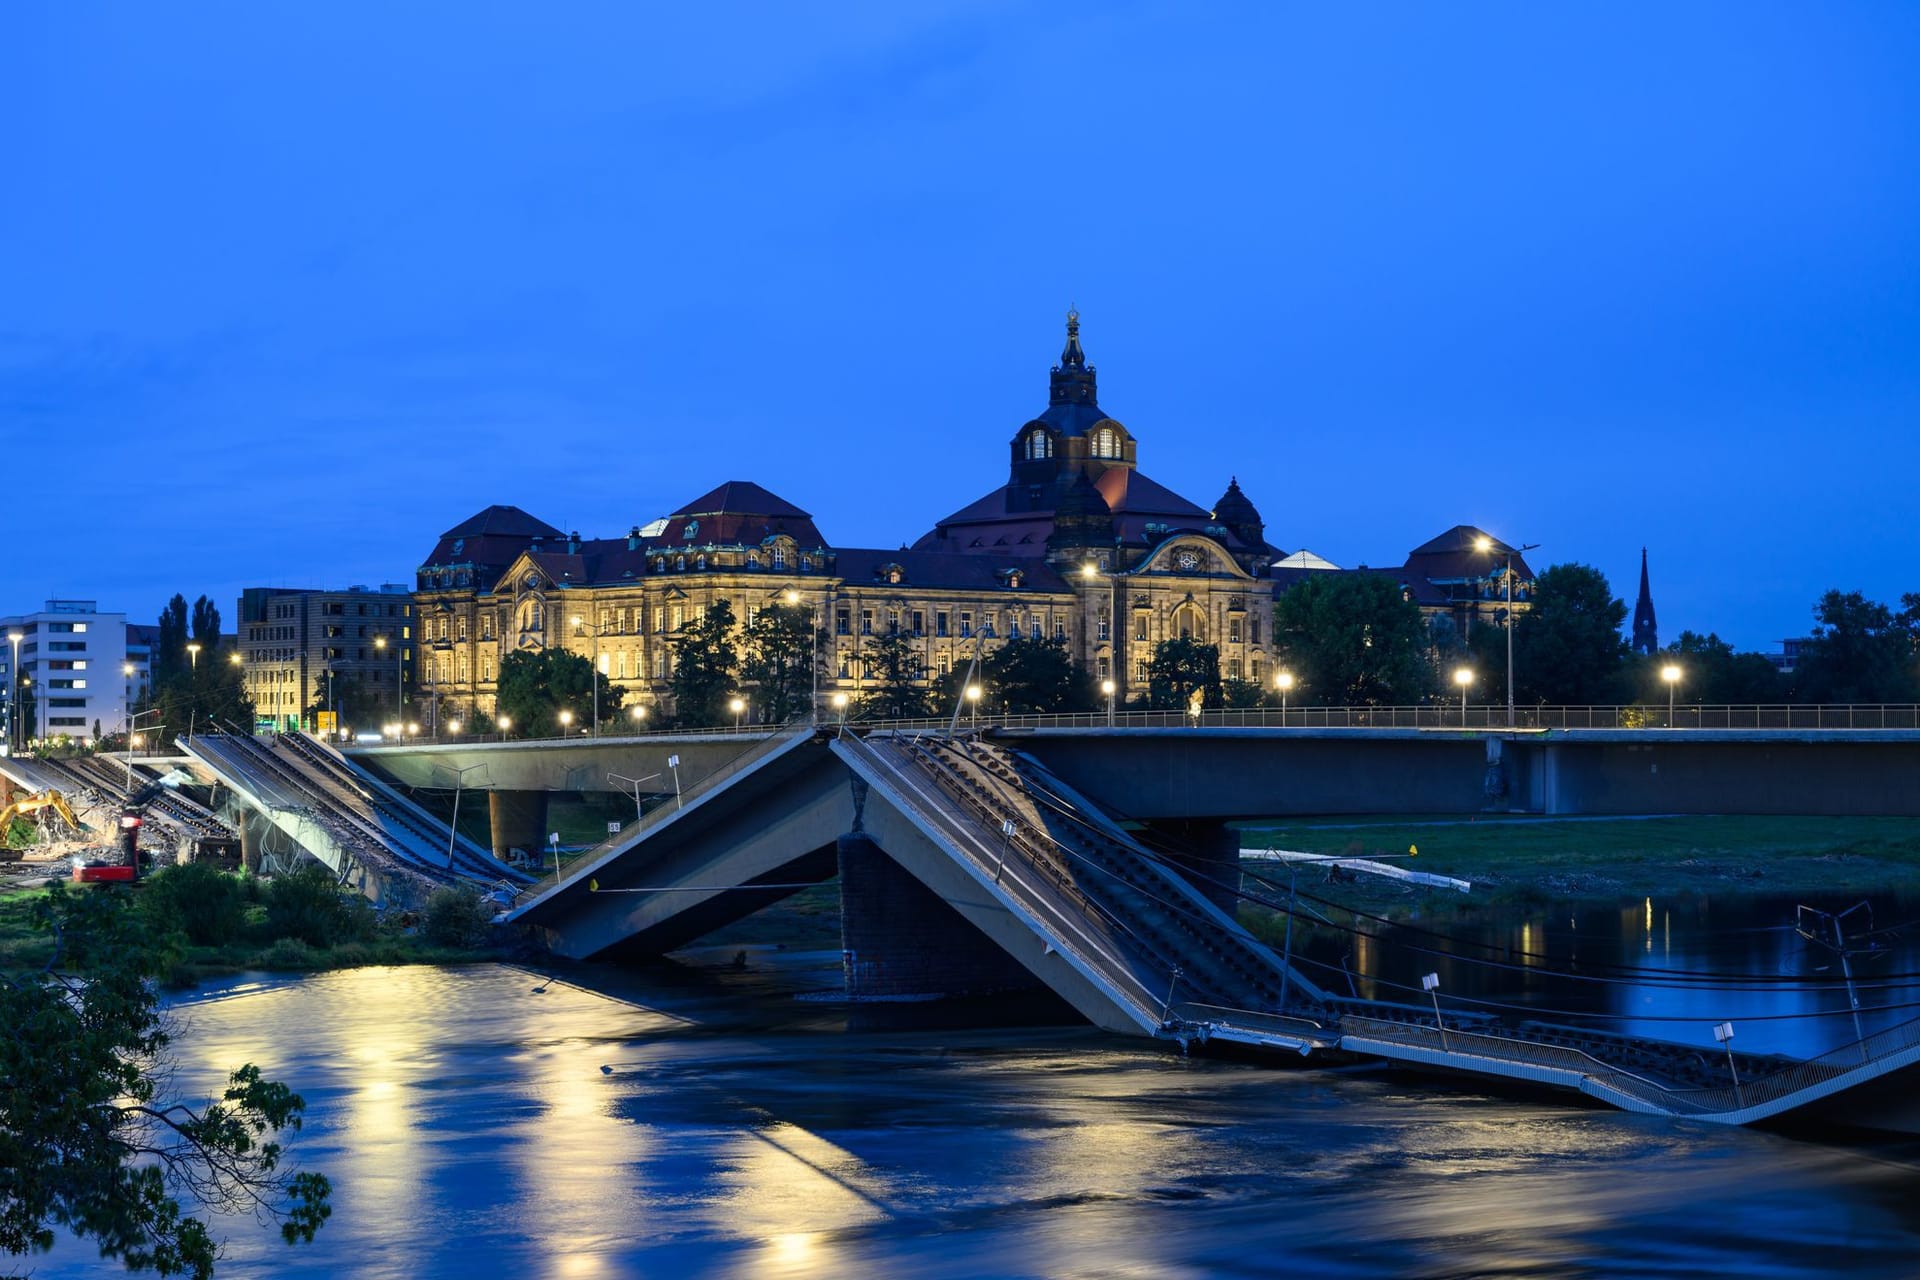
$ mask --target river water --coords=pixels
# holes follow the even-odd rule
[[[838,955],[749,950],[737,969],[730,949],[695,964],[578,973],[579,986],[509,967],[370,969],[206,988],[178,1001],[180,1085],[211,1090],[230,1066],[250,1060],[297,1087],[310,1105],[296,1155],[334,1180],[336,1214],[313,1245],[289,1248],[249,1219],[216,1219],[228,1276],[586,1277],[1819,1276],[1920,1276],[1920,1146],[1902,1142],[1831,1142],[1642,1117],[1366,1070],[1326,1070],[1197,1059],[1080,1028],[941,1030],[871,1021],[817,995],[837,983]],[[81,1244],[65,1243],[34,1266],[38,1277],[114,1274]]]

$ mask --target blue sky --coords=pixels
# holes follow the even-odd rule
[[[1805,631],[1820,590],[1919,591],[1911,492],[1920,473],[1920,7],[1910,5],[1344,6],[203,4],[78,6],[43,2],[0,10],[0,442],[11,461],[0,613],[78,595],[149,621],[172,591],[213,594],[229,617],[242,586],[405,582],[440,530],[497,501],[594,536],[621,533],[730,478],[755,479],[811,511],[836,544],[894,546],[1004,480],[1007,438],[1042,406],[1066,306],[1079,306],[1104,405],[1139,437],[1142,470],[1203,504],[1237,475],[1279,546],[1379,566],[1460,521],[1602,568],[1630,601],[1642,544],[1650,548],[1663,637],[1709,628],[1749,648]]]

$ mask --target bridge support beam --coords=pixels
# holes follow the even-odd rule
[[[546,842],[549,793],[545,791],[495,790],[487,791],[492,850],[495,857],[505,862],[511,849],[521,848],[538,862]]]
[[[843,961],[848,995],[852,1000],[936,996],[962,996],[1037,989],[1040,984],[1026,968],[989,940],[863,834],[840,836],[837,846],[842,902]]]
[[[1171,859],[1195,888],[1229,916],[1235,915],[1238,906],[1240,832],[1229,827],[1223,819],[1158,819],[1146,823],[1149,846],[1172,850]]]

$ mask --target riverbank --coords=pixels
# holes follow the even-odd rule
[[[1244,824],[1242,847],[1390,860],[1396,866],[1469,880],[1473,899],[1496,904],[1525,905],[1573,900],[1592,901],[1698,892],[1825,895],[1920,892],[1920,822],[1905,818],[1778,817],[1737,815],[1630,818],[1533,818],[1518,816],[1389,820],[1294,820]],[[1449,890],[1406,887],[1362,876],[1340,887],[1376,904],[1458,895]],[[1288,875],[1282,864],[1247,861],[1247,869],[1284,885]],[[1300,870],[1301,883],[1327,880],[1326,869]]]

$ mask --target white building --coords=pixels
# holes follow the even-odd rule
[[[127,630],[124,613],[100,613],[94,600],[49,600],[41,612],[1,618],[0,685],[11,692],[6,710],[9,750],[23,748],[31,725],[38,739],[70,738],[90,742],[97,734],[111,734],[123,725],[127,712],[125,676]]]

